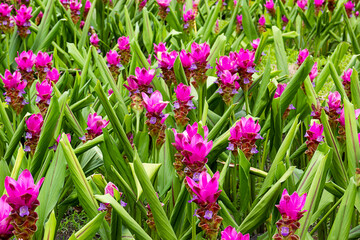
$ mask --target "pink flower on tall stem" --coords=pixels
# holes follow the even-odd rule
[[[169,7],[171,0],[156,0],[159,6],[159,10],[158,14],[162,20],[165,20],[170,10]]]
[[[56,84],[58,81],[60,77],[59,71],[55,68],[53,68],[53,69],[48,72],[47,71],[46,79],[47,81],[54,82]]]
[[[314,122],[306,132],[305,136],[307,139],[306,144],[308,148],[305,153],[306,154],[311,158],[315,152],[319,144],[323,141],[324,141],[323,130],[323,125],[318,123]]]
[[[131,56],[130,49],[129,37],[123,36],[121,38],[120,36],[118,40],[117,41],[119,50],[119,54],[121,59],[121,64],[124,66],[128,65],[128,64],[130,61]]]
[[[189,84],[190,84],[190,79],[192,75],[192,72],[191,67],[193,66],[194,62],[194,60],[193,60],[190,52],[189,54],[186,50],[182,49],[179,55],[181,63],[184,69],[185,74]]]
[[[10,239],[13,235],[12,231],[14,230],[13,226],[10,223],[11,220],[9,216],[11,212],[12,209],[10,205],[6,202],[7,197],[8,196],[4,194],[0,199],[0,210],[1,208],[0,215],[0,239]]]
[[[260,33],[265,32],[266,32],[266,27],[265,23],[266,25],[266,20],[264,15],[261,15],[258,21],[258,29]]]
[[[251,45],[255,51],[257,49],[260,43],[260,38],[258,38],[254,40],[251,42]]]
[[[161,56],[162,52],[167,52],[166,43],[160,42],[157,46],[154,42],[153,46],[154,44],[154,50],[155,56]]]
[[[51,54],[49,57],[48,53],[39,51],[36,57],[35,66],[36,69],[38,73],[39,79],[42,81],[44,81],[48,72],[49,72],[52,66],[52,60],[53,56]]]
[[[145,123],[148,127],[149,133],[152,138],[156,141],[156,145],[159,149],[165,141],[165,132],[166,126],[164,123],[169,114],[163,114],[162,112],[166,107],[169,103],[167,101],[163,101],[163,97],[159,91],[156,91],[151,94],[150,98],[146,93],[142,92],[143,105],[147,111],[146,115],[147,119]]]
[[[277,88],[274,95],[275,100],[276,98],[280,98],[280,97],[284,91],[287,86],[287,84],[286,83],[282,84],[280,82],[277,86]],[[286,110],[285,111],[282,117],[284,119],[286,119],[290,112],[292,110],[297,109],[292,105],[294,104],[290,104]]]
[[[14,25],[14,20],[11,16],[10,14],[13,8],[13,5],[9,5],[5,3],[0,3],[0,31],[3,31],[4,33],[8,33],[12,32]]]
[[[38,200],[39,190],[45,178],[41,178],[37,184],[34,184],[34,180],[29,170],[25,169],[19,176],[17,181],[12,178],[8,176],[5,179],[5,188],[8,195],[6,201],[12,208],[11,212],[9,216],[11,224],[14,228],[13,234],[19,239],[30,240],[37,229],[36,222],[38,220],[38,216],[35,210],[40,203]]]
[[[118,77],[118,76],[120,72],[119,71],[122,66],[121,64],[121,60],[120,55],[116,52],[118,51],[110,50],[106,55],[106,59],[108,63],[107,66],[108,66],[113,77],[116,82]]]
[[[273,236],[273,239],[279,240],[288,239],[299,239],[299,237],[295,234],[296,230],[300,227],[300,223],[298,222],[303,216],[303,214],[308,210],[303,210],[305,203],[307,195],[306,193],[301,196],[300,197],[296,191],[290,196],[285,188],[280,199],[279,205],[276,205],[282,217],[276,224],[277,225],[278,233]]]
[[[21,78],[21,74],[17,71],[13,74],[8,70],[6,70],[4,76],[5,77],[0,76],[4,84],[5,90],[6,88],[5,97],[5,102],[6,102],[14,109],[17,114],[21,113],[24,107],[24,105],[28,104],[24,98],[25,90],[24,90],[27,85],[27,82]]]
[[[187,116],[189,112],[191,109],[195,109],[194,105],[192,101],[193,96],[191,96],[191,87],[183,84],[184,83],[180,83],[175,89],[176,99],[177,99],[174,103],[174,108],[175,118],[177,125],[182,126],[186,126],[190,120]]]
[[[20,54],[18,52],[18,57],[15,58],[15,62],[18,64],[17,68],[19,72],[20,72],[23,79],[27,81],[29,87],[31,86],[34,80],[34,74],[33,67],[36,61],[36,57],[30,49],[29,51],[25,51]]]
[[[91,140],[101,135],[103,130],[102,129],[106,127],[109,123],[109,121],[107,121],[100,116],[96,113],[92,114],[91,113],[88,115],[87,124],[88,127],[86,128],[87,132],[85,136],[86,140],[86,141]]]
[[[162,73],[161,75],[160,73],[160,77],[162,77],[169,88],[172,84],[176,85],[177,82],[176,81],[175,73],[173,67],[178,54],[176,51],[171,51],[173,52],[162,52],[159,54],[160,56],[155,58],[158,60],[159,68],[161,69]]]
[[[240,86],[243,90],[244,91],[248,91],[253,82],[252,77],[253,79],[253,74],[256,72],[255,67],[255,51],[252,51],[241,49],[238,53],[234,53],[234,54],[236,61],[236,67],[239,77],[239,82]]]
[[[236,81],[240,78],[239,77],[236,73],[234,74],[227,70],[225,70],[216,82],[219,88],[218,92],[222,97],[226,105],[231,105],[233,97],[237,92],[240,87],[239,83]]]
[[[199,209],[197,209],[195,214],[197,215],[200,221],[199,225],[205,233],[206,237],[209,239],[216,239],[222,219],[218,214],[220,207],[217,203],[217,198],[219,197],[222,190],[219,190],[219,184],[218,180],[220,175],[217,171],[212,178],[205,170],[200,175],[198,183],[192,179],[187,176],[186,181],[187,185],[194,195],[192,201],[198,205]]]
[[[355,4],[350,0],[348,2],[344,3],[345,9],[347,14],[349,18],[352,17],[353,10],[354,12],[355,10]]]
[[[297,62],[298,66],[301,66],[302,64],[309,55],[309,53],[308,49],[305,49],[301,50],[300,48],[298,59],[297,57]]]
[[[93,33],[90,37],[90,44],[96,48],[98,52],[100,51],[99,47],[100,47],[99,45],[100,39],[99,39],[97,34],[95,33]]]
[[[37,146],[41,132],[42,127],[44,121],[41,113],[37,113],[39,114],[34,114],[32,115],[25,121],[26,125],[26,134],[25,139],[26,139],[24,151],[29,152],[33,155]]]
[[[343,107],[340,112],[340,117],[334,121],[339,122],[340,126],[339,124],[338,136],[337,138],[342,142],[344,142],[346,140],[345,123],[345,112]],[[355,115],[356,121],[359,117],[360,113],[360,109],[355,109]]]
[[[307,0],[298,0],[297,3],[298,7],[304,11],[307,9],[307,4],[308,4]]]
[[[207,79],[206,72],[210,67],[208,63],[207,59],[210,54],[210,46],[206,43],[198,44],[194,42],[191,46],[191,56],[194,62],[191,67],[192,72],[192,76],[194,80],[192,83],[196,89],[199,85],[200,86],[204,85]]]
[[[225,228],[224,231],[221,232],[221,240],[250,240],[250,235],[248,234],[244,235],[240,232],[237,232],[236,229],[231,226],[229,226]]]
[[[139,5],[139,11],[143,11],[141,10],[146,6],[147,2],[147,0],[142,0]]]
[[[326,107],[324,108],[326,112],[329,117],[330,126],[334,127],[334,129],[336,125],[339,117],[342,111],[341,98],[341,97],[340,93],[336,91],[337,92],[330,92],[330,93],[328,97],[328,102],[327,100],[328,107]]]
[[[266,1],[265,5],[264,5],[267,10],[269,13],[270,14],[273,16],[275,16],[275,11],[274,4],[273,0],[270,0]]]
[[[325,2],[325,0],[314,0],[315,9],[315,13],[317,16],[319,12],[322,11],[322,8]]]
[[[82,6],[81,2],[78,2],[78,0],[70,0],[70,4],[69,5],[71,11],[71,15],[72,21],[75,23],[73,24],[77,24],[80,19],[80,10]]]
[[[32,17],[31,12],[32,14],[32,8],[30,7],[27,8],[25,5],[20,5],[22,6],[18,9],[20,10],[16,10],[17,14],[14,18],[16,24],[18,28],[18,32],[20,37],[22,38],[26,38],[27,36],[31,34],[30,27],[31,25],[30,20]]]
[[[89,11],[91,7],[92,4],[91,3],[89,0],[86,0],[86,2],[84,8],[84,13],[83,11],[84,18],[82,19],[86,19]]]
[[[349,99],[350,97],[351,99],[351,77],[353,70],[352,68],[349,69],[344,71],[344,72],[342,76],[343,81],[342,82],[343,85],[346,93]]]
[[[242,16],[242,15],[237,15],[236,18],[237,19],[236,26],[236,31],[238,34],[243,30],[242,19],[243,21]]]
[[[37,95],[36,103],[43,117],[45,117],[49,104],[50,104],[51,96],[53,89],[51,83],[51,82],[44,81],[41,83],[38,82],[36,85]]]
[[[258,151],[255,144],[258,139],[262,139],[259,133],[261,128],[259,124],[254,121],[251,117],[247,118],[243,117],[236,124],[236,125],[229,130],[231,135],[228,140],[229,140],[229,145],[227,149],[233,152],[234,155],[237,155],[237,149],[239,148],[245,155],[248,160],[252,155],[257,153]]]
[[[185,32],[189,33],[191,29],[195,28],[194,27],[196,14],[194,10],[192,9],[187,10],[189,11],[184,12],[183,16],[184,24],[184,28]],[[185,8],[185,5],[184,6]]]
[[[309,72],[309,77],[314,87],[315,87],[315,84],[314,79],[317,77],[318,73],[318,67],[317,62],[315,62],[312,68],[310,74]]]

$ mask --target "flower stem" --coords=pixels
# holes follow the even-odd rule
[[[198,87],[198,115],[199,113],[198,118],[198,119],[200,122],[202,118],[204,105],[205,99],[204,89],[206,89],[205,86],[205,85]]]
[[[194,216],[192,216],[192,224],[191,222],[192,228],[192,240],[196,240],[196,217]],[[196,204],[195,203],[191,203],[191,213],[194,213],[196,208]]]
[[[136,133],[140,132],[139,131],[140,119],[140,112],[138,111],[136,111]]]
[[[8,68],[10,71],[10,65],[9,50],[9,33],[6,33],[6,46],[7,54],[6,52],[7,56],[7,60]]]
[[[244,91],[245,97],[246,110],[246,114],[250,114],[249,100],[248,97],[248,90],[246,90]]]

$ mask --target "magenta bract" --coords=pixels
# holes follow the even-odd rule
[[[250,235],[248,234],[243,235],[241,232],[238,233],[235,228],[231,227],[233,226],[229,226],[225,228],[224,231],[221,232],[221,240],[250,240]]]
[[[307,193],[306,193],[301,196],[299,196],[297,192],[295,192],[291,195],[290,196],[285,188],[282,194],[282,196],[278,205],[276,205],[281,215],[285,218],[293,220],[299,220],[307,210],[302,210],[304,207],[306,199]]]

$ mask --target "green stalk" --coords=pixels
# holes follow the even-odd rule
[[[192,216],[191,227],[192,225],[192,240],[196,240],[196,217],[194,216]],[[196,204],[195,203],[191,203],[191,213],[194,213],[196,208]]]
[[[139,131],[140,119],[140,111],[136,111],[136,133],[140,132]]]
[[[248,90],[245,90],[244,92],[245,96],[245,100],[246,110],[246,114],[250,114],[249,100],[248,95]]]
[[[260,167],[261,170],[265,170],[264,169],[266,158],[266,156],[268,141],[270,133],[270,130],[268,130],[264,146],[264,148],[261,162]]]
[[[198,114],[199,114],[198,118],[199,122],[202,118],[204,106],[205,98],[205,93],[206,85],[204,84],[205,85],[199,86],[198,91]]]
[[[8,68],[10,71],[10,61],[9,54],[10,56],[9,51],[9,33],[6,33],[6,40],[5,38],[6,42],[6,51]]]

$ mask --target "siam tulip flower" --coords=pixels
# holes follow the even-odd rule
[[[296,230],[300,227],[300,223],[298,222],[303,216],[303,214],[308,210],[302,210],[304,207],[307,195],[307,192],[300,197],[296,191],[290,196],[285,188],[280,199],[279,205],[276,205],[282,217],[276,224],[278,231],[272,238],[277,240],[290,239],[299,239],[299,237],[295,234]]]
[[[199,225],[205,233],[207,239],[216,239],[218,234],[219,228],[222,221],[221,217],[217,215],[220,207],[217,203],[217,198],[219,197],[222,190],[219,190],[219,184],[218,180],[220,175],[217,171],[212,178],[205,170],[200,175],[198,183],[189,177],[186,177],[186,182],[189,188],[194,195],[191,201],[196,203],[198,205],[199,209],[196,210],[196,214],[200,221]]]
[[[48,107],[50,104],[51,95],[53,90],[51,83],[51,82],[44,81],[41,83],[38,82],[36,85],[37,95],[36,103],[43,117],[46,115]]]
[[[85,136],[86,141],[91,140],[101,135],[102,133],[102,129],[106,127],[109,123],[109,121],[107,121],[100,116],[96,113],[92,114],[91,113],[88,115],[87,124],[88,127],[86,128],[87,132]]]
[[[254,73],[256,72],[255,67],[255,61],[254,63],[255,57],[255,51],[251,51],[242,49],[237,53],[235,53],[236,62],[238,74],[240,78],[239,81],[240,87],[245,91],[247,91],[252,84],[253,82],[252,78]]]
[[[260,33],[265,32],[266,32],[266,27],[265,23],[266,25],[266,20],[264,15],[261,15],[261,16],[258,21],[258,29]]]
[[[217,34],[219,34],[220,30],[219,23],[219,19],[217,19],[216,22],[214,29],[214,33]]]
[[[111,216],[112,206],[108,203],[100,203],[100,208],[99,206],[98,211],[106,211],[105,219],[110,225],[111,221]],[[114,184],[112,182],[108,182],[105,188],[104,193],[105,195],[108,194],[113,197],[114,197],[114,190],[118,191],[120,196],[121,197],[123,193],[119,191],[118,187]],[[121,206],[125,207],[127,204],[121,200]]]
[[[304,49],[302,50],[300,49],[298,58],[297,59],[297,63],[300,68],[301,65],[309,55],[309,53],[308,49]]]
[[[10,223],[11,220],[9,216],[12,210],[11,206],[6,202],[7,197],[8,196],[4,194],[0,199],[0,210],[1,208],[0,215],[0,239],[10,239],[13,235],[12,231],[14,230],[13,226]]]
[[[173,67],[178,54],[176,51],[171,51],[173,52],[162,52],[158,55],[160,55],[160,57],[156,57],[157,61],[158,59],[159,68],[161,69],[162,73],[160,76],[162,77],[169,88],[172,84],[176,85],[177,82],[176,81],[175,73]]]
[[[231,227],[233,226],[229,226],[225,228],[224,231],[221,232],[221,240],[250,240],[250,235],[248,234],[244,235],[240,233],[242,232],[237,233],[236,228]]]
[[[254,121],[250,116],[247,120],[244,116],[236,123],[236,125],[229,130],[231,135],[228,140],[229,140],[229,145],[227,149],[233,152],[234,155],[237,155],[237,150],[238,148],[243,152],[248,160],[252,155],[257,153],[258,151],[255,144],[258,139],[262,139],[259,133],[261,128],[259,124]]]
[[[195,21],[195,19],[196,15],[194,10],[192,9],[187,10],[189,11],[184,12],[183,17],[184,23],[184,27],[183,27],[185,32],[189,33],[191,29],[194,29]],[[185,5],[184,6],[185,8]]]
[[[40,25],[41,21],[43,17],[43,13],[41,10],[40,12],[37,16],[35,20],[35,23],[36,25]]]
[[[207,59],[210,54],[210,46],[206,43],[198,44],[194,42],[191,46],[191,56],[194,62],[190,68],[193,72],[192,76],[194,80],[192,83],[195,88],[204,85],[207,79],[206,72],[209,68]]]
[[[30,7],[27,8],[25,5],[21,5],[20,9],[15,11],[17,12],[17,14],[14,18],[16,24],[18,28],[18,32],[20,37],[22,38],[26,38],[31,32],[29,28],[30,28],[31,25],[30,20],[32,17],[31,12],[32,14],[32,8]]]
[[[112,50],[110,50],[106,55],[106,59],[108,63],[107,66],[108,66],[111,73],[115,81],[117,81],[119,73],[120,68],[122,67],[121,62],[120,56],[116,51]]]
[[[318,73],[318,67],[317,62],[315,62],[310,73],[309,72],[309,77],[314,87],[315,87],[315,84],[314,79],[317,77]]]
[[[56,84],[58,81],[60,77],[60,75],[57,69],[55,68],[51,69],[53,70],[47,72],[46,79],[47,81],[54,82]]]
[[[38,199],[39,190],[45,178],[41,178],[37,184],[34,184],[34,180],[29,170],[25,169],[19,176],[17,181],[12,178],[8,176],[5,179],[5,188],[8,195],[6,202],[10,205],[12,209],[9,215],[10,223],[14,228],[13,232],[17,239],[30,240],[37,229],[36,222],[38,220],[38,216],[35,210],[40,203]]]
[[[156,0],[159,6],[159,10],[158,14],[163,21],[166,19],[167,15],[170,10],[169,7],[171,0]]]
[[[347,14],[349,18],[352,17],[352,12],[355,11],[355,4],[350,0],[348,2],[344,3],[345,9]]]
[[[139,11],[143,11],[141,10],[146,6],[147,2],[147,0],[142,0],[139,5]]]
[[[283,14],[281,18],[282,20],[282,28],[284,31],[289,21],[289,19],[284,15]]]
[[[338,139],[343,142],[344,142],[346,138],[345,125],[345,114],[344,107],[342,110],[341,108],[340,117],[335,121],[339,122],[340,126],[339,124],[338,136]],[[355,115],[356,121],[359,117],[360,113],[360,109],[355,109]]]
[[[232,99],[235,94],[236,94],[240,87],[239,83],[236,81],[240,78],[239,77],[236,73],[234,74],[227,70],[224,70],[218,80],[216,82],[219,88],[218,93],[222,96],[223,100],[228,106],[232,103]]]
[[[307,0],[298,0],[297,3],[298,7],[304,11],[307,9],[307,4],[308,4]]]
[[[236,30],[237,34],[241,34],[239,33],[243,30],[242,19],[242,15],[237,15],[236,18],[237,19]]]
[[[180,83],[175,89],[176,99],[177,99],[174,103],[174,109],[176,124],[180,126],[186,126],[190,120],[187,116],[188,114],[191,109],[195,109],[194,105],[192,101],[193,96],[191,96],[191,87],[187,86],[182,83]]]
[[[39,114],[34,114],[29,117],[26,121],[26,134],[25,139],[26,139],[24,151],[29,152],[32,154],[34,154],[40,135],[42,126],[44,121],[41,113],[37,113]]]
[[[25,92],[24,90],[27,85],[27,82],[21,78],[21,74],[18,72],[14,72],[13,74],[8,70],[6,70],[3,78],[0,76],[4,84],[4,87],[7,91],[3,94],[7,97],[5,97],[5,101],[14,109],[17,114],[21,113],[24,107],[24,105],[28,104],[25,100],[24,96]]]
[[[359,11],[356,11],[355,14],[356,17],[360,16],[359,15]]]
[[[0,3],[0,31],[3,31],[4,33],[8,33],[12,32],[14,25],[14,20],[11,16],[10,14],[13,8],[13,5],[9,5],[5,3]]]
[[[251,45],[255,51],[257,49],[260,43],[260,38],[258,38],[254,40],[251,42]]]
[[[81,1],[79,3],[78,0],[70,0],[70,4],[69,5],[71,11],[71,15],[72,21],[75,23],[73,24],[77,24],[80,19],[80,12],[81,14],[80,10],[82,6]]]
[[[328,107],[326,107],[324,108],[326,112],[329,117],[329,122],[331,126],[335,128],[336,122],[337,122],[342,111],[341,98],[341,97],[340,93],[336,91],[337,92],[330,92],[330,93],[328,97],[328,102],[327,100]]]
[[[130,48],[129,37],[121,36],[117,41],[118,43],[119,53],[121,60],[121,64],[124,66],[128,65],[129,62],[131,57],[130,50]]]
[[[314,0],[315,9],[315,13],[317,16],[319,12],[322,11],[322,8],[325,2],[325,0]]]
[[[275,100],[276,98],[280,98],[280,97],[284,91],[287,86],[287,84],[286,83],[282,84],[281,83],[277,85],[277,88],[274,95]],[[286,110],[285,111],[282,117],[284,119],[286,119],[289,114],[290,111],[296,109],[293,105],[294,104],[290,104]]]
[[[29,87],[31,87],[32,84],[34,80],[34,74],[33,67],[36,61],[36,57],[30,49],[28,52],[25,51],[20,54],[20,56],[18,52],[18,57],[15,58],[16,63],[18,64],[17,69],[21,74],[22,78],[27,81]]]
[[[153,46],[154,44],[154,52],[156,57],[159,56],[161,56],[162,52],[167,52],[166,43],[160,42],[157,46],[154,42]]]
[[[148,127],[150,136],[153,137],[154,141],[156,140],[156,145],[159,149],[165,141],[165,132],[166,126],[164,123],[169,114],[163,114],[162,112],[168,104],[168,102],[164,102],[161,93],[158,91],[153,92],[150,97],[142,91],[143,105],[147,111],[146,115],[147,119],[145,123]]]
[[[353,70],[352,68],[349,69],[344,71],[344,72],[342,76],[343,81],[342,82],[343,85],[346,93],[349,99],[350,97],[351,99],[351,77]]]
[[[45,80],[47,74],[50,70],[52,66],[52,61],[53,57],[51,54],[49,57],[48,53],[39,51],[37,55],[35,63],[35,67],[38,73],[39,78],[41,81]]]
[[[305,137],[307,138],[306,144],[308,149],[306,150],[305,155],[306,153],[309,157],[310,160],[318,146],[324,139],[323,132],[323,125],[315,122],[310,126],[310,129],[306,131]]]
[[[192,74],[191,69],[194,63],[194,60],[193,60],[190,52],[189,54],[186,50],[182,49],[179,55],[180,59],[181,62],[184,69],[185,74],[188,81],[188,83],[190,83],[190,79]]]
[[[111,96],[113,93],[113,89],[109,89],[108,91],[108,95]]]
[[[218,59],[216,59],[216,64],[217,76],[220,77],[224,72],[225,71],[229,71],[233,74],[235,74],[237,71],[237,67],[236,58],[234,58],[227,56],[220,56],[220,58]]]
[[[83,30],[85,23],[85,21],[81,20],[83,21],[81,21],[79,26],[81,30]]]
[[[96,33],[92,33],[92,35],[90,37],[90,44],[96,48],[98,53],[100,53],[101,52],[99,48],[100,47],[99,45],[100,39],[99,39],[97,34]]]
[[[84,5],[83,19],[86,19],[89,11],[90,11],[91,5],[92,5],[90,1],[88,0],[86,0],[85,7]]]
[[[266,1],[266,2],[264,6],[266,8],[270,15],[274,17],[275,15],[275,11],[274,4],[273,0],[270,0]]]

